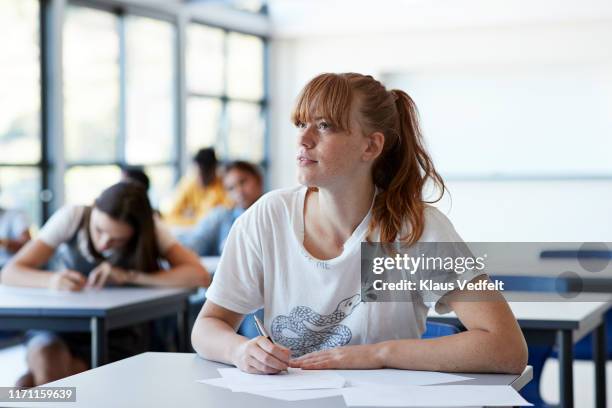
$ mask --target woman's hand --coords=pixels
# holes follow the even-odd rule
[[[259,336],[243,343],[237,348],[234,358],[234,363],[239,369],[248,373],[259,374],[274,374],[288,369],[291,352],[289,349],[273,343],[265,337]]]
[[[121,268],[112,266],[109,262],[103,262],[91,272],[87,281],[87,286],[98,289],[104,287],[107,282],[120,285],[123,285],[130,282],[132,274],[129,272]]]
[[[85,285],[85,277],[81,273],[71,270],[66,269],[61,271],[52,273],[52,275],[49,284],[49,288],[54,290],[65,291],[78,291],[82,290]]]
[[[325,350],[310,353],[290,361],[290,367],[306,369],[377,369],[384,368],[380,354],[379,349],[375,343],[370,345],[363,345],[347,346]]]

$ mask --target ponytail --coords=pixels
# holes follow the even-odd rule
[[[443,179],[436,171],[432,161],[425,148],[418,120],[418,111],[411,97],[401,90],[393,90],[389,92],[394,103],[397,114],[397,126],[386,134],[385,146],[382,153],[374,164],[373,171],[374,183],[381,191],[375,199],[369,233],[378,228],[381,242],[394,242],[408,221],[410,228],[406,236],[399,236],[400,240],[409,244],[413,244],[418,241],[424,230],[425,219],[424,214],[425,204],[440,201],[446,189]],[[423,189],[428,180],[432,181],[439,192],[438,196],[432,201],[425,201],[423,197]]]

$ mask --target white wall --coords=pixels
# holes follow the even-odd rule
[[[451,72],[455,70],[494,71],[577,69],[612,69],[612,17],[606,12],[599,18],[564,15],[553,21],[532,16],[521,22],[520,18],[501,24],[489,24],[481,19],[473,26],[464,21],[450,30],[433,23],[428,27],[411,28],[384,34],[374,18],[375,30],[362,25],[361,35],[346,28],[344,35],[323,26],[320,31],[278,30],[288,25],[276,24],[278,37],[271,42],[271,185],[276,188],[295,184],[295,132],[289,120],[292,104],[301,87],[316,74],[327,71],[355,71],[379,76],[391,73]],[[589,240],[612,241],[612,178],[608,180],[526,181],[449,181],[453,202],[449,215],[459,231],[467,240],[532,241],[543,240],[560,241]],[[310,19],[314,16],[305,15],[301,20],[305,27]],[[350,13],[345,13],[342,21],[350,19]],[[609,108],[612,116],[612,93]],[[580,135],[576,135],[576,143],[580,143]],[[448,205],[444,202],[441,207],[448,210]],[[477,145],[465,149],[478,149]]]

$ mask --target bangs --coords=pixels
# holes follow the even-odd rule
[[[335,129],[343,131],[348,131],[352,96],[348,78],[342,75],[334,74],[321,74],[310,81],[304,88],[299,96],[291,117],[293,124],[313,122],[318,119],[326,119]]]

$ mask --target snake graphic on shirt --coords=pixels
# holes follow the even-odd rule
[[[332,313],[325,315],[319,314],[307,306],[295,306],[288,315],[278,315],[272,320],[271,330],[274,341],[292,350],[293,358],[315,351],[342,346],[348,344],[352,337],[352,332],[347,326],[340,324],[345,318],[351,314],[360,303],[361,299],[360,295],[356,294],[339,302],[336,308]]]

